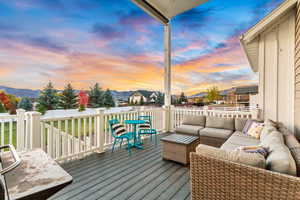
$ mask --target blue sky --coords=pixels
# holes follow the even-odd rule
[[[120,90],[142,89],[163,90],[163,27],[128,0],[9,0],[0,0],[0,84],[13,87],[39,89],[51,80],[57,88],[63,88],[65,84],[71,83],[78,89],[85,89],[98,81],[102,87]],[[174,94],[184,91],[190,94],[200,92],[211,86],[217,86],[222,89],[234,86],[252,84],[257,83],[257,77],[251,70],[239,44],[239,36],[256,23],[282,2],[282,0],[245,0],[241,1],[231,0],[211,0],[196,8],[175,17],[172,21],[172,85]]]

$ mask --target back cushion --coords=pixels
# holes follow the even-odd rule
[[[117,123],[115,124],[114,125],[113,123],[112,128],[114,132],[114,134],[118,135],[122,135],[122,134],[126,133],[126,130],[123,124]]]
[[[266,160],[267,168],[269,170],[281,173],[292,175],[296,176],[296,165],[295,161],[288,148],[284,143],[283,135],[279,132],[277,131],[273,131],[267,135],[261,142],[262,146],[268,149],[269,153],[269,154]]]
[[[300,144],[299,142],[294,135],[287,135],[283,138],[285,138],[285,143],[289,149],[295,161],[297,170],[297,176],[300,177]]]
[[[188,115],[190,116],[185,116],[182,124],[187,125],[202,126],[204,127],[205,125],[206,120],[206,116],[194,116]]]
[[[242,132],[245,125],[248,119],[242,118],[235,118],[235,130],[237,131],[241,131]]]
[[[287,174],[295,176],[297,175],[296,163],[289,150],[283,143],[282,146],[277,146],[277,149],[274,150],[270,152],[270,153],[266,160],[267,168],[267,169],[281,173]]]
[[[207,117],[206,120],[206,127],[211,128],[217,128],[221,129],[234,130],[235,126],[234,122],[234,118],[227,118],[211,117]]]
[[[276,131],[277,131],[276,127],[273,126],[269,124],[265,124],[265,125],[262,130],[260,137],[260,140],[263,141],[271,132]]]

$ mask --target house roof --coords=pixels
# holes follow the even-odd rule
[[[198,6],[208,1],[209,0],[130,0],[146,12],[157,20],[164,24],[170,23],[169,22],[169,20],[179,14]]]
[[[236,94],[257,94],[258,92],[258,87],[257,85],[254,85],[250,86],[246,86],[238,87],[234,88],[235,95]]]
[[[277,23],[280,19],[294,8],[297,2],[297,0],[286,0],[280,5],[264,18],[255,25],[252,27],[240,37],[240,41],[248,60],[251,67],[254,72],[258,72],[258,63],[259,41],[259,35],[272,26]]]
[[[148,98],[152,95],[150,94],[156,93],[152,91],[142,90],[138,90],[133,92],[132,92],[130,96],[134,95],[135,94],[139,93],[145,97]]]

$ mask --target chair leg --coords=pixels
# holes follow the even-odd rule
[[[131,155],[130,141],[128,137],[127,139],[128,151],[130,157]]]
[[[112,154],[114,152],[114,148],[117,142],[117,139],[115,137],[112,149]]]
[[[123,139],[122,137],[120,144],[120,149],[121,149],[123,141]]]
[[[157,146],[157,134],[155,134],[155,146]]]

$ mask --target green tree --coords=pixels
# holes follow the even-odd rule
[[[0,113],[6,113],[7,112],[5,108],[1,102],[0,104]]]
[[[145,103],[143,96],[142,98],[141,96],[140,105],[144,105]]]
[[[91,87],[89,93],[89,106],[93,108],[97,108],[105,106],[104,105],[103,96],[103,92],[101,88],[100,88],[98,83],[97,83],[93,86],[95,87]]]
[[[181,104],[186,103],[187,102],[187,98],[184,93],[185,92],[182,92],[178,100],[178,103]]]
[[[107,89],[104,94],[103,96],[104,106],[107,107],[115,107],[115,103],[112,95],[109,89]]]
[[[220,99],[220,96],[219,92],[218,87],[212,87],[208,89],[207,92],[207,98],[210,103]]]
[[[31,111],[33,109],[33,105],[31,101],[28,97],[23,97],[20,102],[19,101],[18,108],[19,108],[23,109],[27,111]]]
[[[41,108],[43,108],[40,110],[53,110],[57,108],[58,106],[59,100],[57,92],[56,88],[55,90],[51,82],[49,82],[46,87],[42,90],[38,99],[38,111],[40,107]]]
[[[158,92],[157,97],[155,100],[155,104],[158,105],[162,106],[164,103],[164,94],[160,92]]]
[[[73,88],[71,84],[67,84],[67,85],[64,89],[59,97],[60,97],[59,106],[60,107],[64,109],[76,109],[78,106],[78,101],[77,96],[74,89]]]

